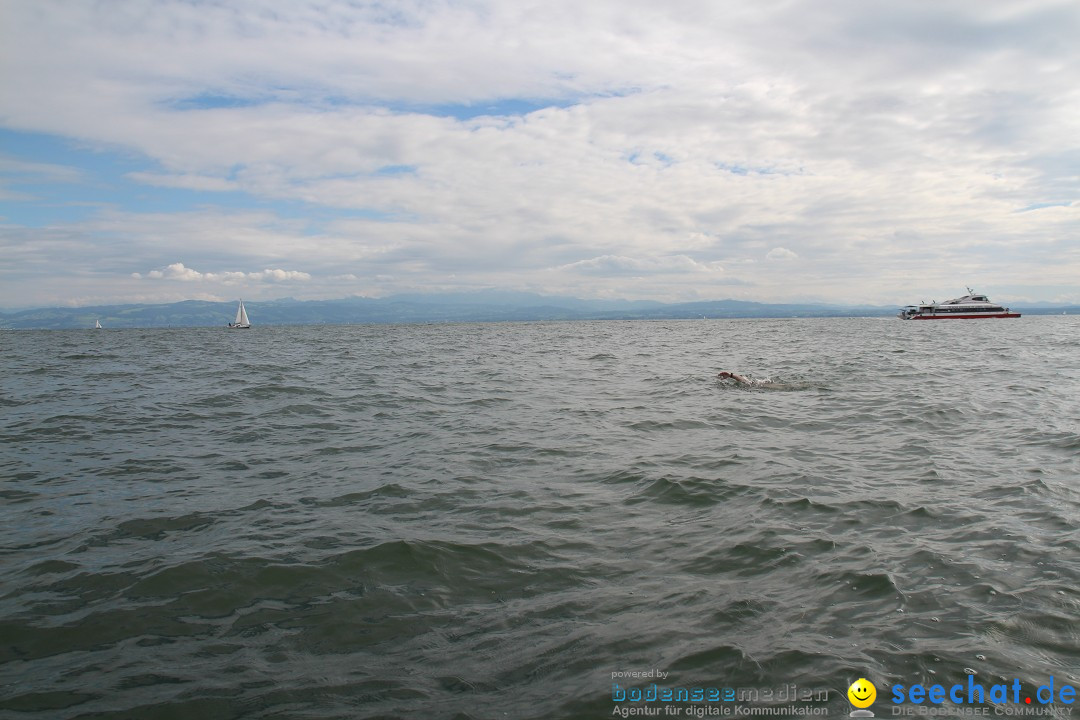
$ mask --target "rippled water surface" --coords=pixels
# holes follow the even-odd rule
[[[645,686],[649,680],[612,679],[615,672],[661,670],[668,686],[828,689],[813,705],[843,717],[848,684],[862,676],[878,685],[878,717],[890,684],[1008,682],[1080,684],[1080,323],[1072,316],[940,323],[858,319],[513,324],[15,332],[0,334],[0,716],[16,718],[611,718],[614,687]],[[778,389],[733,387],[714,378],[722,368],[771,377]]]

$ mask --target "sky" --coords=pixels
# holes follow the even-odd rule
[[[313,299],[498,288],[589,298],[903,304],[960,296],[968,285],[1000,302],[1080,302],[1080,4],[1073,0],[407,0],[380,2],[317,0],[5,0],[0,5],[0,308],[291,297]]]

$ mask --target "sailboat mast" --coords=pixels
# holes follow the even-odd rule
[[[233,328],[250,328],[250,322],[244,305],[242,299],[241,299],[238,306],[235,321],[228,324],[228,327]]]

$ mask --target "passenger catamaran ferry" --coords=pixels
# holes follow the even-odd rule
[[[900,310],[897,317],[910,320],[943,319],[1013,318],[1018,318],[1022,315],[995,304],[991,303],[985,295],[975,293],[971,288],[967,288],[968,294],[960,298],[954,299],[941,303],[934,302],[915,306],[909,305]]]

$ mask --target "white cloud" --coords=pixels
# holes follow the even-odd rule
[[[799,256],[794,252],[782,247],[775,247],[766,254],[766,259],[772,261],[785,261],[797,259]]]
[[[562,265],[559,270],[598,275],[644,275],[695,272],[720,273],[724,269],[717,263],[700,263],[684,255],[654,258],[638,258],[610,255],[605,255]]]
[[[45,184],[75,184],[85,182],[85,175],[77,168],[52,163],[23,161],[0,155],[0,201],[11,202],[31,202],[39,199],[33,190],[23,191],[9,189],[14,185],[23,185],[31,188]]]
[[[307,281],[311,279],[311,275],[305,272],[292,270],[270,269],[245,273],[240,271],[209,272],[205,273],[187,267],[182,263],[177,262],[169,265],[159,270],[152,270],[144,274],[140,273],[132,273],[132,277],[136,279],[140,278],[175,280],[186,282],[197,282],[220,283],[230,285],[248,282],[258,282],[265,281],[276,282]]]
[[[220,177],[203,176],[191,174],[171,174],[138,172],[128,173],[127,177],[138,182],[156,186],[201,191],[222,192],[239,190],[243,188],[237,183]]]
[[[84,173],[77,168],[51,163],[21,161],[13,158],[0,155],[0,177],[11,179],[19,178],[37,183],[46,182],[71,183],[85,182]]]
[[[991,283],[1037,284],[1040,280],[1076,287],[1080,258],[1064,241],[1080,232],[1077,134],[1080,115],[1080,7],[1060,0],[868,4],[860,0],[654,3],[649,0],[435,3],[407,0],[387,5],[270,0],[218,3],[122,0],[103,6],[42,0],[8,3],[0,30],[0,65],[15,68],[0,99],[0,126],[48,133],[125,162],[119,175],[150,193],[174,193],[183,211],[147,211],[139,201],[118,199],[82,221],[27,221],[5,208],[0,235],[0,304],[43,288],[36,270],[70,258],[104,278],[159,268],[160,280],[269,283],[293,280],[167,269],[176,256],[199,268],[303,267],[319,281],[307,283],[309,294],[461,286],[509,286],[584,294],[714,295],[720,282],[752,299],[904,300],[915,278],[932,288],[963,285],[969,272]],[[9,159],[1,199],[22,206],[40,196],[36,183],[85,184],[85,172],[52,161]],[[504,98],[534,111],[513,113]]]

